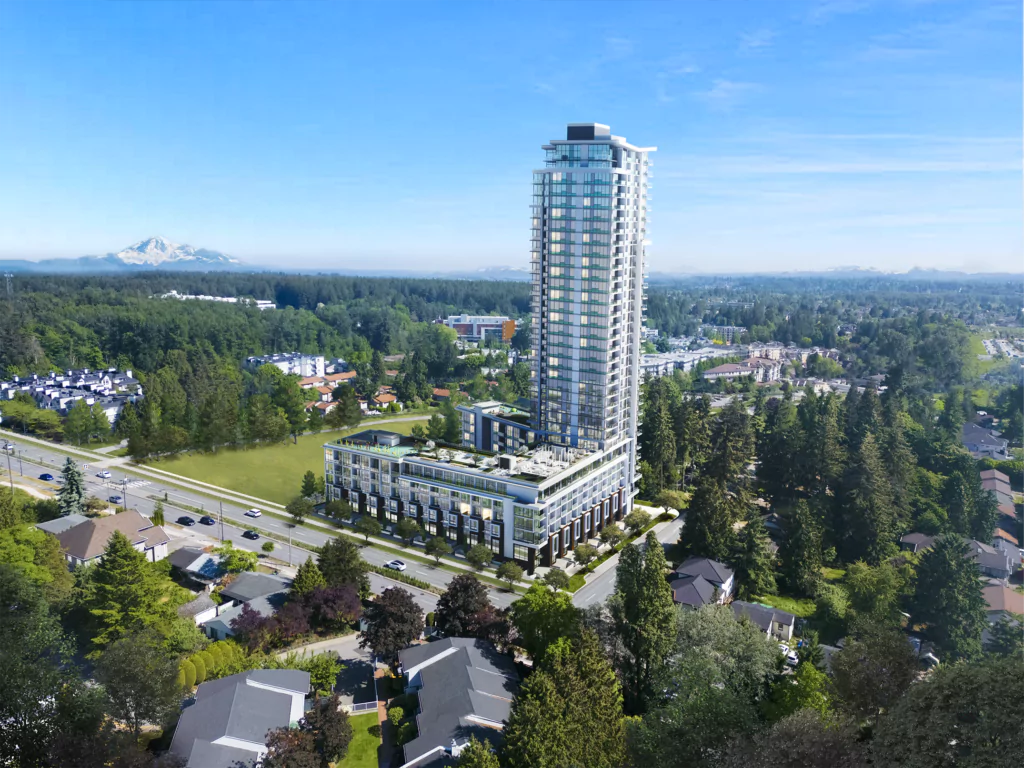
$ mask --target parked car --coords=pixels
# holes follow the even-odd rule
[[[39,479],[45,481],[54,481],[54,476],[49,473],[43,473],[39,475]]]
[[[180,516],[176,521],[179,525],[186,526],[191,526],[195,525],[195,520],[190,517],[186,516]]]
[[[796,667],[799,662],[799,658],[796,652],[790,651],[786,656],[786,664],[792,667]]]
[[[210,516],[202,516],[199,521],[202,525],[215,525],[216,522],[215,519]]]
[[[401,560],[396,559],[385,563],[385,567],[391,569],[399,571],[404,571],[407,569],[407,565]]]
[[[103,479],[110,479],[112,476],[110,472],[106,470],[103,470],[97,473],[96,472],[96,477]]]
[[[253,508],[246,511],[243,515],[253,518],[257,518],[261,517],[261,511],[255,508]]]
[[[112,504],[118,505],[123,503],[123,497],[119,495],[113,495],[108,498],[108,502]]]
[[[252,540],[256,540],[260,538],[259,534],[255,531],[250,529],[243,532],[242,537]]]

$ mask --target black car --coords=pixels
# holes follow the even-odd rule
[[[243,532],[242,537],[252,540],[256,540],[260,538],[259,534],[255,531],[250,529]]]
[[[44,473],[39,475],[39,479],[45,481],[54,481],[54,476],[49,473]]]
[[[177,524],[184,526],[191,526],[195,525],[195,520],[186,516],[182,516],[177,519]]]
[[[216,521],[212,517],[208,516],[204,516],[200,518],[199,522],[204,525],[214,525]]]

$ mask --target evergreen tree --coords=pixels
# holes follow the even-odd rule
[[[154,505],[152,517],[151,519],[154,525],[161,526],[165,525],[165,510],[162,501],[157,500]]]
[[[98,403],[94,403],[90,409],[91,422],[90,427],[90,434],[99,437],[101,440],[109,436],[111,432],[111,425],[109,419],[102,407]]]
[[[686,523],[679,543],[688,556],[706,557],[718,560],[724,560],[728,557],[733,538],[732,526],[734,521],[733,505],[720,481],[706,475],[700,479],[695,487],[687,513]]]
[[[676,455],[677,440],[672,410],[679,397],[678,390],[670,378],[660,377],[645,382],[643,390],[643,421],[645,428],[640,439],[639,451],[642,460],[646,462],[645,489],[650,499],[664,488],[673,488],[677,482]]]
[[[843,558],[848,561],[862,559],[872,564],[876,564],[895,553],[899,527],[888,479],[873,435],[869,433],[864,436],[845,474],[839,498],[839,521],[842,527],[835,532]]]
[[[307,470],[303,476],[300,495],[305,498],[313,498],[317,493],[317,489],[316,476],[312,470]]]
[[[326,581],[324,576],[320,569],[310,556],[297,570],[295,578],[292,583],[290,591],[293,597],[301,598],[312,593],[316,588],[326,586]]]
[[[341,385],[334,390],[333,398],[337,405],[328,415],[328,421],[332,426],[351,427],[357,426],[362,418],[362,410],[358,401],[358,397],[354,389],[349,385]]]
[[[737,397],[720,412],[713,428],[711,442],[711,453],[713,460],[708,463],[706,473],[724,486],[736,491],[745,487],[746,471],[754,450],[753,436],[745,406]]]
[[[453,445],[460,445],[462,442],[462,426],[461,419],[451,402],[446,402],[443,406],[442,410],[444,422],[442,438],[443,441]]]
[[[677,443],[676,453],[680,466],[680,474],[684,477],[687,472],[704,465],[711,452],[711,432],[713,421],[710,397],[705,394],[695,398],[680,398],[679,404],[674,411],[674,425]]]
[[[500,768],[498,757],[492,752],[489,741],[479,741],[471,735],[469,743],[462,747],[455,768]]]
[[[767,405],[764,430],[757,438],[757,451],[759,460],[757,478],[766,495],[775,504],[792,498],[799,480],[798,473],[799,466],[796,458],[801,454],[800,435],[796,409],[788,395],[780,400],[773,400]]]
[[[760,517],[756,516],[739,531],[732,560],[739,596],[744,600],[756,595],[770,595],[776,593],[775,566],[775,558],[770,548],[770,541],[764,525]]]
[[[902,527],[909,523],[916,465],[916,457],[908,442],[904,431],[902,414],[895,410],[899,402],[895,397],[887,400],[883,410],[885,425],[881,430],[879,447],[891,489],[895,514]]]
[[[128,635],[138,633],[159,623],[166,615],[166,609],[162,610],[162,590],[144,554],[136,550],[124,534],[115,530],[108,543],[100,563],[92,567],[92,582],[93,594],[90,603],[90,612],[97,622],[98,630],[92,639],[97,651]]]
[[[806,502],[801,500],[795,505],[787,516],[786,535],[780,547],[781,575],[786,588],[801,595],[813,595],[821,578],[822,556],[823,549],[821,525]]]
[[[615,674],[603,653],[596,635],[588,631],[579,638],[561,647],[526,679],[514,700],[505,729],[500,762],[507,768],[578,768],[619,768],[625,760],[625,731],[620,689]]]
[[[114,430],[116,436],[124,440],[129,439],[140,430],[140,424],[136,404],[131,402],[124,404],[115,421]]]
[[[83,475],[76,462],[68,456],[61,471],[63,483],[57,493],[58,505],[62,516],[73,514],[83,514],[85,510],[84,504],[86,495]]]
[[[955,536],[944,536],[937,541],[933,548],[923,554],[917,570],[917,585],[912,604],[911,614],[915,623],[926,625],[925,634],[942,654],[951,659],[972,659],[981,654],[981,633],[986,625],[986,608],[979,572],[965,540]]]
[[[616,590],[609,604],[615,630],[624,651],[619,662],[626,710],[634,715],[642,713],[654,695],[654,682],[661,673],[666,659],[674,644],[674,620],[676,612],[671,589],[666,578],[668,568],[663,549],[654,532],[649,532],[643,552],[634,544],[627,545],[621,553],[616,575]]]

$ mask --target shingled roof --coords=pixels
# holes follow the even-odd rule
[[[150,519],[145,517],[135,510],[127,510],[114,515],[92,518],[57,534],[62,550],[70,556],[82,561],[91,560],[102,555],[112,535],[117,530],[127,537],[133,546],[143,545],[147,549],[169,541],[168,536],[160,526],[154,525]]]

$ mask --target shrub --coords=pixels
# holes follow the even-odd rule
[[[381,739],[381,727],[379,723],[368,728],[370,735],[377,739]]]
[[[428,612],[425,618],[425,622],[426,626],[430,626],[433,627],[435,623],[435,616],[434,612]]]
[[[184,667],[183,665],[179,666],[179,670],[176,679],[176,684],[179,689],[185,690],[186,677]]]
[[[392,726],[398,727],[404,717],[405,713],[402,707],[392,705],[388,712],[388,719]]]
[[[405,712],[412,714],[418,709],[418,696],[416,692],[409,692],[411,693],[402,694],[393,698],[391,702],[391,707],[399,707]]]
[[[197,654],[191,658],[191,661],[194,666],[195,672],[195,684],[201,684],[206,680],[207,674],[207,669],[201,655]]]
[[[206,675],[209,680],[216,676],[217,667],[217,663],[212,655],[206,650],[204,650],[197,654],[196,654],[202,661],[206,670]]]
[[[270,541],[266,541],[262,544],[261,548],[264,553],[269,554],[273,552],[275,547],[274,542]]]
[[[181,664],[181,669],[184,673],[183,690],[188,691],[195,687],[196,683],[197,671],[195,666],[190,660],[186,659]]]
[[[398,730],[396,737],[396,742],[398,746],[401,746],[416,738],[417,734],[415,723],[410,721],[402,725]]]
[[[210,658],[212,665],[212,670],[216,671],[219,677],[227,659],[225,657],[225,652],[222,646],[214,644],[203,651]],[[208,665],[208,674],[211,670],[211,665]]]

